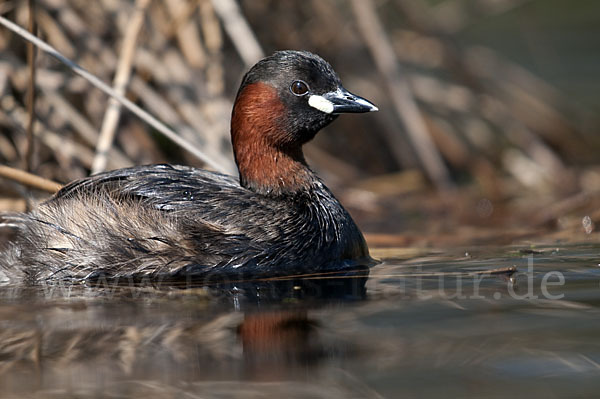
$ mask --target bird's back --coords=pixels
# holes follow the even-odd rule
[[[4,216],[5,224],[16,229],[17,237],[0,256],[0,265],[9,278],[37,280],[52,278],[147,277],[213,276],[238,274],[251,275],[272,275],[319,270],[357,259],[368,259],[368,251],[362,235],[348,214],[323,184],[315,177],[310,190],[285,196],[272,197],[259,194],[240,186],[237,180],[228,176],[188,167],[164,165],[151,165],[118,170],[97,175],[71,183],[31,213]]]

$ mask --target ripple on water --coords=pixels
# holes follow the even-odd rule
[[[394,249],[372,251],[384,261],[370,270],[369,279],[350,273],[340,277],[312,275],[299,279],[253,282],[234,286],[178,287],[3,286],[0,292],[0,384],[7,395],[94,396],[200,395],[248,397],[252,395],[302,397],[395,397],[399,391],[411,396],[479,397],[484,396],[537,396],[564,396],[572,392],[575,381],[578,393],[591,393],[600,388],[600,288],[599,247],[587,244],[529,249],[516,247],[471,248],[446,251],[419,249]]]

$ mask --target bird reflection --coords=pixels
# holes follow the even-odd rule
[[[348,356],[353,343],[343,342],[335,333],[335,328],[319,317],[319,309],[334,304],[338,306],[363,300],[366,295],[365,285],[370,270],[365,267],[356,270],[320,275],[310,275],[258,281],[213,282],[210,286],[181,288],[176,286],[89,288],[70,298],[47,298],[48,291],[30,289],[22,292],[27,301],[6,302],[0,306],[0,320],[11,320],[10,327],[0,330],[0,383],[12,386],[30,386],[31,376],[36,375],[37,389],[55,389],[76,376],[79,383],[98,388],[106,378],[123,383],[142,380],[162,381],[167,384],[177,381],[199,382],[235,378],[243,378],[255,381],[283,381],[298,375],[307,366],[316,367],[325,359]]]

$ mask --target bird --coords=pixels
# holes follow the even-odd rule
[[[331,65],[319,56],[308,51],[282,50],[260,60],[244,75],[234,102],[231,119],[231,139],[239,178],[192,167],[164,164],[137,166],[105,172],[71,182],[31,212],[3,215],[3,227],[12,229],[14,237],[0,254],[0,278],[6,282],[18,281],[36,283],[49,280],[94,281],[100,279],[170,279],[245,276],[279,276],[337,270],[373,262],[363,235],[349,214],[317,175],[308,166],[301,147],[341,114],[370,112],[379,110],[373,103],[346,90]]]

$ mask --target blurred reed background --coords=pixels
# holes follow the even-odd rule
[[[38,36],[171,127],[203,153],[214,168],[236,174],[229,142],[229,118],[233,99],[243,73],[262,56],[279,49],[305,49],[320,54],[333,65],[348,89],[377,103],[380,113],[358,116],[343,116],[306,147],[308,161],[353,213],[372,245],[443,244],[462,240],[499,243],[539,231],[570,237],[575,233],[590,233],[600,218],[600,140],[596,133],[600,124],[598,33],[600,29],[600,3],[593,0],[570,2],[555,0],[314,0],[299,1],[253,0],[96,0],[17,0],[0,3],[1,15],[36,32]],[[0,163],[63,183],[103,170],[157,162],[183,163],[201,167],[206,164],[171,142],[135,116],[48,55],[38,52],[31,70],[32,51],[22,38],[2,28],[0,32]],[[0,210],[24,210],[29,203],[49,195],[0,177]],[[35,96],[29,96],[34,82]]]

